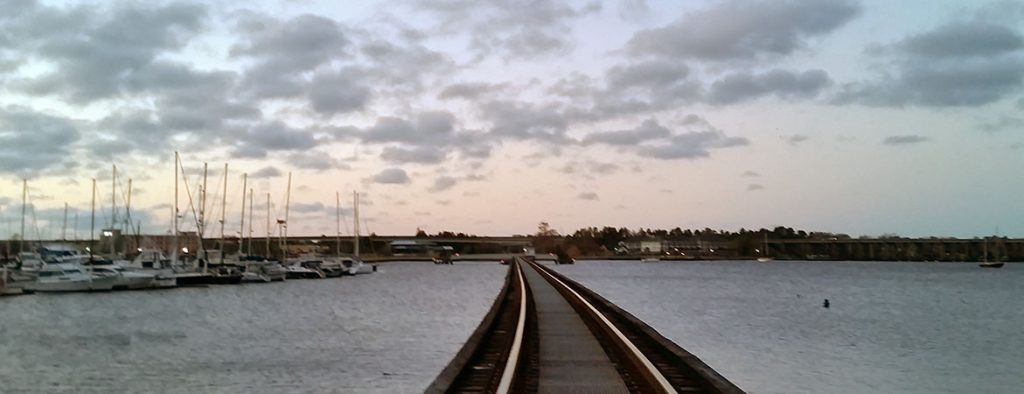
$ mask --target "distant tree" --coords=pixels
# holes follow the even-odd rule
[[[428,234],[422,229],[417,227],[415,237],[420,238],[424,238],[428,237]]]

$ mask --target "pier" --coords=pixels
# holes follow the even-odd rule
[[[662,393],[744,393],[740,389],[700,360],[630,314],[581,285],[547,268],[517,257],[512,264],[504,286],[491,309],[460,351],[427,389],[426,393],[496,393],[519,392],[559,393],[569,392]]]

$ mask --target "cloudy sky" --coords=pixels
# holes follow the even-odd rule
[[[149,232],[168,232],[173,198],[173,151],[181,152],[189,189],[195,196],[203,163],[210,163],[208,215],[218,218],[227,161],[227,232],[238,234],[244,172],[256,196],[256,234],[262,234],[268,192],[274,217],[282,217],[288,172],[292,174],[291,234],[334,234],[335,193],[341,191],[347,213],[352,189],[361,191],[370,232],[410,235],[417,228],[489,234],[529,233],[543,220],[564,231],[591,225],[738,229],[781,225],[862,235],[1024,235],[1024,6],[1020,2],[937,0],[738,0],[710,1],[420,0],[369,2],[308,1],[140,2],[0,1],[0,236],[20,232],[21,179],[30,184],[29,237],[60,234],[65,202],[78,219],[79,237],[88,229],[92,177],[99,181],[99,224],[110,224],[111,164],[119,166],[118,206],[125,204],[128,178],[133,178],[133,216]],[[182,212],[190,211],[182,182]]]

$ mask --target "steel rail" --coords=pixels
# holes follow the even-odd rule
[[[592,312],[605,327],[615,335],[615,339],[629,350],[635,360],[639,361],[642,366],[650,376],[654,378],[654,382],[656,386],[666,393],[678,393],[675,388],[662,373],[635,344],[631,341],[601,312],[579,293],[559,279],[534,263],[530,265],[538,272],[555,282],[571,294],[583,305]]]
[[[517,369],[519,358],[521,351],[527,315],[527,291],[523,277],[521,265],[517,262],[514,262],[519,279],[520,307],[519,316],[512,345],[498,386],[496,392],[501,394],[508,393],[512,387],[513,379]]]

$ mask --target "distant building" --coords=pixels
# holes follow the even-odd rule
[[[414,240],[396,240],[389,243],[389,247],[392,255],[397,256],[422,256],[430,254],[431,250],[435,248],[434,242]]]

